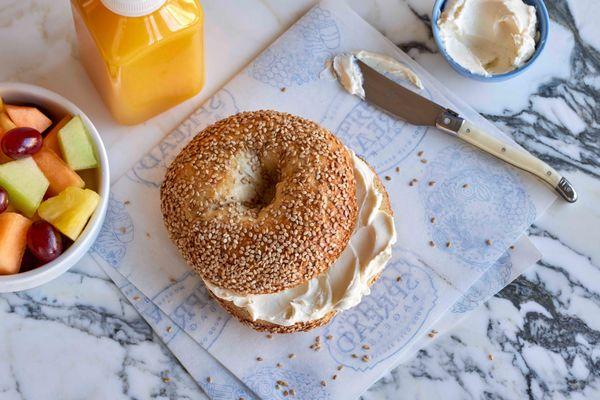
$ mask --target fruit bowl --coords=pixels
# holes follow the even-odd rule
[[[0,83],[0,95],[7,103],[34,104],[40,107],[51,116],[56,117],[67,114],[79,115],[89,134],[98,160],[98,166],[95,170],[95,190],[99,195],[99,201],[85,228],[74,243],[57,258],[40,267],[28,271],[10,275],[0,275],[0,293],[19,291],[37,287],[54,279],[69,269],[85,255],[92,245],[101,229],[106,212],[109,196],[109,166],[106,151],[101,138],[96,129],[87,116],[75,105],[63,97],[49,90],[33,85],[18,83]]]

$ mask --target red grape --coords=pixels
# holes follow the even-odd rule
[[[51,261],[58,257],[62,252],[63,248],[61,235],[54,227],[47,222],[40,219],[32,224],[28,231],[27,238],[27,245],[32,254],[38,259],[46,263]]]
[[[8,208],[9,202],[8,194],[4,188],[0,187],[0,213],[2,213]]]
[[[42,145],[42,136],[38,131],[32,128],[23,127],[19,127],[10,130],[3,135],[1,142],[1,147],[3,152],[9,157],[13,159],[20,159],[34,154],[38,152]]]

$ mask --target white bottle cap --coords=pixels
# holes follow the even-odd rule
[[[127,17],[138,17],[150,14],[160,8],[167,0],[101,0],[103,5],[116,14]]]

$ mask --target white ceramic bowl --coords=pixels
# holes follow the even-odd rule
[[[109,196],[109,166],[106,151],[101,138],[96,129],[87,116],[75,105],[63,97],[49,90],[33,85],[18,83],[0,83],[0,95],[6,103],[29,103],[38,105],[55,120],[54,115],[63,115],[67,113],[74,115],[80,115],[87,128],[95,147],[99,163],[97,171],[97,185],[96,189],[100,197],[99,204],[79,238],[58,258],[38,268],[22,273],[11,275],[0,275],[0,293],[13,292],[37,287],[54,279],[69,269],[85,255],[92,245],[101,229],[106,212]]]

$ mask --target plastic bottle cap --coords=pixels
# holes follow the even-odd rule
[[[138,17],[150,14],[160,8],[167,0],[101,0],[103,5],[116,14],[127,17]]]

